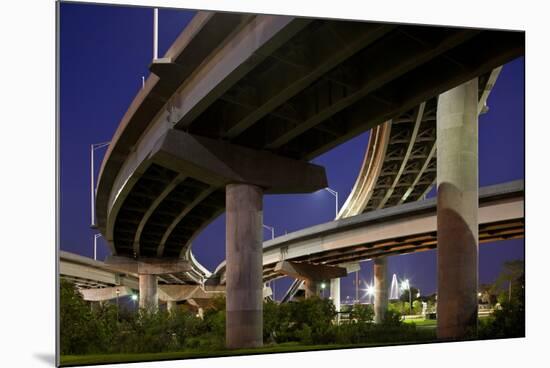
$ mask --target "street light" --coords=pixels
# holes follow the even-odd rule
[[[408,279],[405,279],[401,284],[401,288],[404,292],[404,290],[408,290],[409,298],[409,315],[413,314],[412,313],[412,299],[411,295],[410,284]]]
[[[97,239],[102,236],[99,232],[98,234],[94,234],[94,260],[97,260]]]
[[[366,295],[369,297],[371,297],[371,301],[375,291],[374,289],[374,286],[372,285],[367,285],[366,291]]]
[[[154,32],[153,39],[153,58],[154,60],[158,59],[158,8],[154,8],[153,27],[153,34]]]
[[[262,224],[263,227],[268,230],[271,231],[271,237],[273,240],[275,236],[274,235],[275,230],[274,227],[269,226],[264,224]]]
[[[325,190],[335,197],[335,217],[339,216],[338,215],[339,210],[338,197],[338,192],[328,187],[324,188],[324,190]]]
[[[116,288],[116,296],[117,312],[117,323],[119,320],[119,296],[120,292],[119,288]]]
[[[326,287],[326,283],[324,282],[322,282],[320,286],[321,288],[322,297],[324,297],[324,291]]]
[[[95,194],[96,190],[95,185],[95,179],[94,158],[94,154],[95,150],[103,148],[108,146],[111,142],[104,142],[100,143],[90,144],[90,185],[91,207],[91,227],[96,228],[97,226],[95,222]]]
[[[131,297],[132,302],[133,300],[133,306],[135,310],[135,306],[137,299],[138,301],[138,295],[136,294],[132,294]]]

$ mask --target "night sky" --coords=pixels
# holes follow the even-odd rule
[[[61,178],[60,249],[92,257],[94,230],[90,229],[90,144],[110,140],[126,110],[141,86],[143,76],[149,76],[148,66],[152,60],[153,10],[149,8],[105,6],[61,3],[60,67],[60,126]],[[524,59],[520,57],[505,66],[488,100],[489,112],[479,118],[479,185],[484,186],[524,178]],[[265,195],[264,200],[264,223],[275,228],[276,236],[334,219],[334,197],[325,191],[304,195]],[[326,168],[330,187],[339,192],[340,206],[344,203],[352,188],[363,158],[368,140],[366,132],[312,161]],[[389,272],[410,280],[411,286],[419,288],[422,294],[430,294],[436,291],[436,250],[414,254],[389,257]],[[480,283],[492,282],[497,276],[504,261],[524,258],[524,240],[520,239],[480,245],[479,260]],[[204,230],[193,243],[193,253],[203,265],[212,271],[225,257],[225,218],[223,214]],[[194,12],[189,11],[160,9],[159,14],[159,56],[162,56],[193,16]],[[353,282],[354,274],[342,280],[342,299],[355,296]],[[360,278],[370,283],[372,279],[372,262],[363,262]],[[276,282],[276,297],[280,298],[290,282],[287,278]],[[105,242],[99,241],[98,258],[103,259],[109,252]],[[96,176],[105,149],[96,151]],[[266,229],[264,236],[267,241],[272,235]]]

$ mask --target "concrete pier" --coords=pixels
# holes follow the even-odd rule
[[[341,303],[340,302],[341,298],[340,293],[340,278],[334,278],[336,279],[331,279],[330,284],[330,297],[335,307],[336,312],[340,312]],[[337,315],[337,322],[339,322],[339,315]]]
[[[307,299],[315,296],[319,296],[320,294],[320,284],[317,280],[309,279],[305,279],[304,282],[305,298]]]
[[[263,293],[262,270],[262,201],[263,191],[259,186],[244,184],[228,184],[226,188],[226,344],[227,348],[240,348],[259,347],[263,345],[263,317],[262,313]]]
[[[146,274],[139,274],[139,305],[140,309],[147,309],[155,312],[158,308],[158,284],[156,275]]]
[[[170,312],[175,311],[176,309],[177,302],[175,301],[167,301],[167,311]]]
[[[478,117],[477,112],[478,82],[476,78],[446,92],[439,96],[437,114],[437,234],[438,288],[437,319],[437,336],[441,339],[460,339],[476,332],[477,326],[478,245]]]
[[[379,323],[383,322],[388,305],[388,282],[387,261],[387,257],[379,257],[374,259],[373,265],[374,269],[374,310],[375,314],[374,321],[375,323]]]

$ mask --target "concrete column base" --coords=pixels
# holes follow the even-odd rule
[[[244,184],[228,184],[226,188],[226,345],[229,349],[262,347],[263,343],[263,288],[262,275],[263,271],[262,262],[262,224],[263,218],[262,209],[263,191],[260,187]]]
[[[140,274],[139,277],[139,305],[140,309],[145,309],[151,311],[158,311],[158,284],[156,275]]]
[[[306,279],[304,282],[305,298],[307,299],[316,296],[318,297],[320,294],[320,284],[318,281],[310,279]]]
[[[175,301],[167,301],[167,310],[168,312],[172,312],[176,310],[177,304],[177,302]]]
[[[374,321],[376,323],[383,323],[388,306],[388,282],[387,261],[387,257],[380,257],[374,259],[373,265],[374,269],[374,310],[375,314]]]

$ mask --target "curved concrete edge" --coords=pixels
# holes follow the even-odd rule
[[[143,87],[138,92],[121,120],[108,148],[101,166],[98,178],[96,201],[96,207],[97,223],[100,230],[104,233],[107,221],[108,205],[113,185],[119,176],[119,170],[127,160],[128,155],[136,151],[136,146],[145,132],[149,130],[150,120],[141,118],[138,113],[146,101],[152,121],[159,120],[167,120],[170,116],[164,108],[172,94],[177,90],[167,91],[170,95],[159,95],[158,86],[161,80],[156,74],[150,74]],[[245,15],[199,11],[190,22],[163,57],[173,61],[185,56],[186,60],[194,54],[199,55],[202,59],[194,61],[194,65],[199,65],[209,56],[210,52],[219,46],[219,42],[214,42],[209,50],[204,50],[203,32],[216,40],[227,37],[231,32],[227,32],[244,23],[247,18],[250,22],[251,15]],[[224,18],[228,24],[227,27],[221,27],[218,18]],[[212,35],[218,33],[217,38]],[[191,75],[192,69],[187,74]]]
[[[266,253],[284,249],[289,247],[293,244],[302,242],[312,238],[322,238],[329,235],[347,230],[351,230],[363,227],[369,224],[376,224],[382,222],[401,218],[413,214],[416,216],[432,211],[436,208],[436,198],[426,199],[427,200],[413,202],[365,213],[355,216],[337,220],[322,224],[317,225],[288,234],[263,242],[264,266],[273,262],[266,260]],[[480,208],[488,201],[494,202],[524,195],[524,180],[516,180],[510,182],[483,187],[479,188],[479,200]],[[223,261],[216,268],[211,278],[217,278],[222,281],[225,270],[225,261]]]

